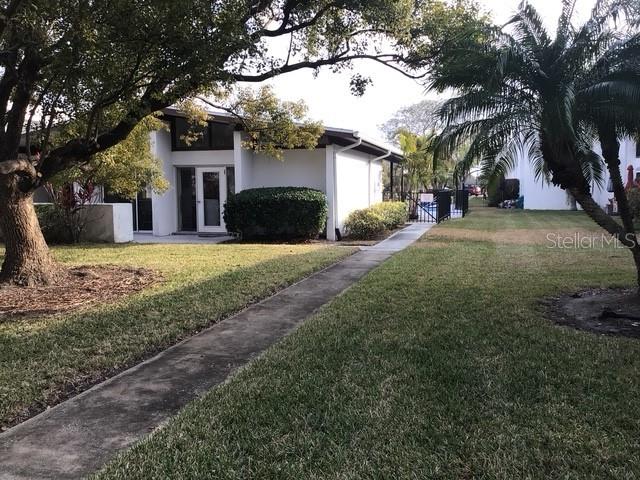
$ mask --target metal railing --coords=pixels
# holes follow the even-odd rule
[[[409,205],[410,219],[417,222],[434,223],[440,223],[451,218],[459,218],[463,217],[468,213],[469,199],[469,191],[465,189],[459,190],[444,190],[434,191],[412,192],[407,193],[407,198]]]

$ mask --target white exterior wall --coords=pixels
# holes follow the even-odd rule
[[[566,210],[570,208],[566,193],[558,187],[535,180],[534,173],[527,158],[521,157],[515,170],[508,178],[520,178],[520,194],[524,196],[524,209],[553,210]],[[626,184],[628,166],[634,166],[634,175],[640,168],[640,158],[636,158],[636,145],[633,140],[625,139],[620,142],[620,166],[623,182]],[[613,194],[607,191],[609,176],[607,172],[603,188],[593,185],[592,194],[598,204],[605,207],[611,197],[613,199]],[[595,143],[594,148],[595,153],[600,153],[599,144]]]
[[[244,188],[283,187],[289,186],[313,188],[326,193],[325,152],[323,148],[314,150],[289,150],[284,152],[283,160],[277,160],[262,154],[253,154],[250,162],[245,162],[251,166],[248,170],[243,171],[243,176],[248,175],[243,181]]]
[[[536,180],[535,176],[531,163],[527,158],[521,155],[515,171],[506,178],[518,178],[520,181],[520,195],[524,197],[524,208],[538,210],[566,210],[570,209],[570,205],[567,200],[567,194],[561,189],[551,184],[547,184],[541,180]]]
[[[164,175],[169,183],[169,187],[167,191],[161,194],[152,193],[153,234],[156,236],[164,236],[169,235],[176,231],[177,221],[177,183],[176,172],[172,162],[171,137],[168,131],[163,130],[151,133],[152,151],[161,162]]]
[[[234,166],[234,154],[233,150],[211,150],[207,151],[175,151],[171,153],[171,159],[173,167],[194,167],[217,166]]]
[[[336,205],[335,201],[336,197],[335,166],[335,155],[336,147],[333,145],[328,145],[325,149],[325,175],[327,202],[328,211],[327,220],[327,239],[331,241],[335,241],[336,237],[335,230],[337,225],[336,214]]]
[[[170,185],[168,190],[162,194],[152,193],[153,233],[156,237],[170,235],[178,231],[177,174],[177,167],[231,166],[235,165],[234,150],[190,151],[172,151],[170,132],[164,130],[151,133],[152,150],[155,156],[161,160],[164,174]]]
[[[153,225],[153,234],[157,236],[170,235],[178,230],[177,177],[177,167],[235,166],[235,187],[236,193],[249,188],[294,186],[318,189],[327,195],[328,209],[327,235],[330,240],[335,240],[335,228],[343,229],[344,220],[353,210],[366,207],[382,201],[382,160],[373,160],[375,156],[352,150],[334,154],[342,148],[334,145],[312,150],[289,150],[284,152],[283,160],[277,160],[261,154],[257,154],[242,147],[242,132],[234,132],[234,149],[222,151],[171,151],[171,134],[167,131],[158,131],[151,134],[152,151],[161,160],[163,171],[170,185],[166,192],[152,195]],[[336,174],[334,177],[334,165],[336,165]]]
[[[384,161],[380,160],[370,162],[370,204],[371,205],[382,202],[383,200],[383,162]]]
[[[234,134],[234,152],[233,150],[235,173],[235,191],[239,192],[245,189],[251,188],[252,173],[251,171],[252,167],[253,153],[249,150],[242,148],[243,134],[236,131]]]
[[[382,167],[381,160],[373,161],[374,156],[353,150],[336,153],[337,203],[336,222],[338,229],[343,230],[344,222],[349,214],[356,209],[361,209],[382,201]]]

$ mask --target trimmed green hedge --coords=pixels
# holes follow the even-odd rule
[[[404,202],[385,202],[379,203],[370,207],[373,211],[377,213],[382,217],[385,229],[391,230],[405,224],[408,219],[408,205]]]
[[[350,213],[345,221],[345,230],[348,237],[357,240],[364,240],[373,239],[383,234],[385,230],[385,225],[382,216],[370,208],[357,210]]]
[[[403,202],[384,202],[372,206],[368,208],[353,211],[347,218],[345,222],[345,230],[348,237],[358,240],[366,240],[375,239],[383,234],[385,230],[391,230],[404,224],[408,218],[408,211],[407,204]]]
[[[225,204],[224,219],[228,231],[241,234],[243,239],[306,239],[317,238],[326,226],[327,216],[327,203],[325,194],[320,191],[308,188],[298,187],[277,187],[273,188],[259,188],[245,190],[230,197]]]

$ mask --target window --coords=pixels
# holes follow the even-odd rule
[[[636,141],[636,158],[640,158],[640,139]]]
[[[221,150],[230,150],[234,148],[234,139],[233,134],[235,125],[216,122],[208,122],[207,126],[203,127],[191,125],[186,119],[177,117],[172,120],[172,146],[174,151]],[[197,138],[188,144],[182,138],[189,133],[198,133]]]
[[[230,150],[234,148],[234,134],[235,126],[232,124],[228,124],[213,122],[209,122],[211,145],[211,149],[216,150]]]
[[[208,146],[210,142],[210,132],[208,126],[204,127],[192,125],[184,119],[180,118],[175,118],[172,124],[173,150],[209,150]],[[190,143],[184,142],[183,137],[188,134],[199,134]]]

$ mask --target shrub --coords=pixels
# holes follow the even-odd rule
[[[383,202],[370,207],[370,208],[381,216],[386,230],[391,230],[405,224],[408,218],[408,205],[404,202]]]
[[[327,216],[327,203],[325,194],[315,189],[299,187],[276,187],[274,188],[264,188],[248,189],[231,196],[226,202],[224,212],[224,218],[228,231],[241,234],[244,239],[305,239],[316,238],[323,230],[326,224]]]
[[[62,244],[73,243],[73,238],[65,222],[64,216],[59,208],[52,204],[41,204],[35,206],[37,217],[45,240],[50,244]]]
[[[351,238],[359,240],[364,240],[373,239],[381,235],[385,230],[385,224],[382,216],[371,208],[364,209],[356,210],[349,214],[344,224],[347,235]]]

